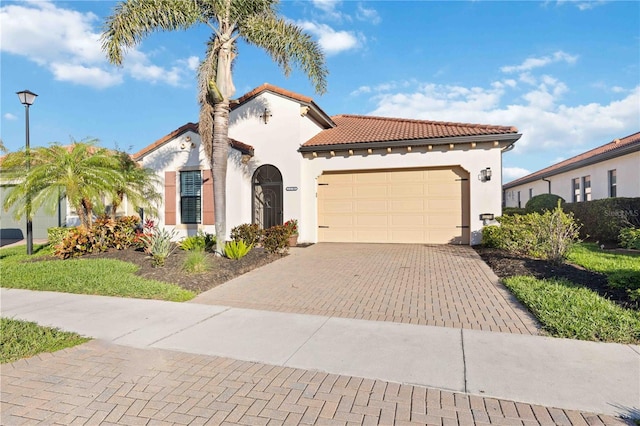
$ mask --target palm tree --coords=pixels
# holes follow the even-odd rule
[[[115,220],[118,207],[122,205],[125,195],[129,202],[138,207],[142,207],[146,209],[151,216],[157,214],[157,206],[162,199],[162,195],[157,189],[159,185],[159,179],[157,174],[151,169],[142,167],[134,161],[128,153],[120,151],[116,155],[119,162],[119,171],[122,175],[122,179],[114,189],[114,193],[112,197],[112,202],[111,217]]]
[[[107,18],[102,36],[103,48],[110,62],[121,66],[123,59],[123,49],[134,47],[152,32],[184,30],[197,25],[208,25],[212,32],[207,44],[206,56],[199,66],[198,80],[199,84],[198,97],[200,106],[199,131],[209,162],[213,171],[215,218],[218,253],[222,252],[226,231],[226,171],[229,146],[228,141],[229,107],[231,98],[235,92],[232,76],[232,65],[237,54],[237,40],[241,37],[249,44],[264,49],[283,70],[286,76],[290,74],[292,61],[306,73],[320,94],[325,92],[327,71],[324,62],[324,56],[318,44],[298,26],[278,16],[276,8],[278,0],[124,0],[117,5],[113,14]]]
[[[119,170],[120,165],[118,159],[112,152],[96,146],[97,140],[91,140],[84,142],[74,142],[69,146],[54,144],[48,147],[39,147],[30,150],[30,170],[26,168],[26,151],[20,151],[8,154],[2,162],[3,176],[17,184],[6,197],[3,204],[5,211],[16,204],[15,215],[18,219],[24,215],[28,216],[42,207],[49,212],[54,213],[58,202],[62,197],[66,197],[68,201],[76,210],[82,226],[91,227],[93,207],[101,204],[104,197],[114,193],[114,189],[122,185],[122,176]],[[31,210],[28,211],[27,200],[30,200]]]

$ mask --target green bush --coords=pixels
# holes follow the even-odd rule
[[[565,211],[573,213],[577,221],[582,224],[580,238],[593,241],[606,242],[618,242],[618,238],[621,230],[628,227],[640,228],[640,198],[608,198],[604,199],[575,203],[567,203],[562,206]]]
[[[236,260],[240,259],[246,255],[253,247],[253,245],[248,245],[242,240],[237,241],[230,241],[226,243],[224,250],[225,250],[225,254],[227,258]]]
[[[640,250],[640,228],[634,228],[630,227],[628,228],[624,228],[620,231],[619,236],[620,246],[629,249],[633,249]]]
[[[502,215],[522,215],[527,213],[525,209],[524,208],[512,207],[504,207],[502,211]]]
[[[134,244],[135,236],[135,230],[138,224],[139,220],[136,216],[127,216],[114,220],[106,216],[102,216],[95,221],[93,225],[92,230],[97,242],[103,247],[110,248],[114,248],[118,250],[126,249]]]
[[[210,251],[214,251],[216,243],[216,238],[214,234],[205,233],[200,229],[196,235],[186,237],[177,245],[183,250],[190,251],[197,250]]]
[[[62,243],[63,240],[71,228],[61,227],[53,227],[47,229],[48,242],[51,247],[54,247]]]
[[[483,243],[488,246],[502,249],[516,255],[525,255],[548,260],[555,263],[561,263],[566,257],[569,249],[578,239],[578,233],[579,227],[571,215],[565,213],[558,204],[554,210],[541,213],[532,213],[524,215],[505,215],[496,219],[501,226],[488,226],[483,229]]]
[[[290,234],[290,229],[282,225],[277,225],[264,230],[263,245],[264,249],[269,253],[273,253],[284,254],[288,252],[289,246],[288,242]]]
[[[258,224],[242,224],[235,227],[231,231],[230,237],[234,241],[243,241],[246,245],[250,245],[255,246],[261,243],[264,234],[262,228],[261,230]]]
[[[210,268],[210,264],[208,260],[207,255],[204,249],[200,248],[196,248],[189,251],[184,261],[181,269],[188,273],[200,273],[208,271]]]
[[[525,207],[526,213],[531,213],[535,212],[542,213],[545,211],[550,211],[554,209],[559,204],[564,204],[565,200],[561,197],[557,195],[553,194],[541,194],[533,197],[526,203]]]
[[[164,266],[166,260],[169,256],[176,249],[176,245],[171,241],[175,235],[175,231],[170,232],[163,228],[154,227],[151,233],[146,233],[140,238],[144,246],[144,251],[150,255],[155,266]]]

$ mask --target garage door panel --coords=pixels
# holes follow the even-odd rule
[[[320,175],[318,182],[329,184],[320,186],[318,192],[318,205],[319,241],[346,242],[435,243],[468,243],[468,230],[462,227],[468,224],[468,174],[461,168],[422,169],[366,171]]]

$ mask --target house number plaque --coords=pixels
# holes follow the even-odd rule
[[[298,189],[298,187],[286,187],[286,191],[297,191]]]

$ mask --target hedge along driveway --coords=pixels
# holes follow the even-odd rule
[[[25,247],[15,247],[0,250],[0,274],[2,278],[2,287],[98,295],[164,300],[171,301],[184,301],[192,299],[195,295],[193,292],[185,290],[176,285],[145,279],[135,275],[138,267],[132,264],[112,259],[89,259],[85,258],[62,260],[37,260],[37,256],[49,254],[47,250],[42,247],[36,247],[36,258],[29,259],[27,255],[22,255]]]

